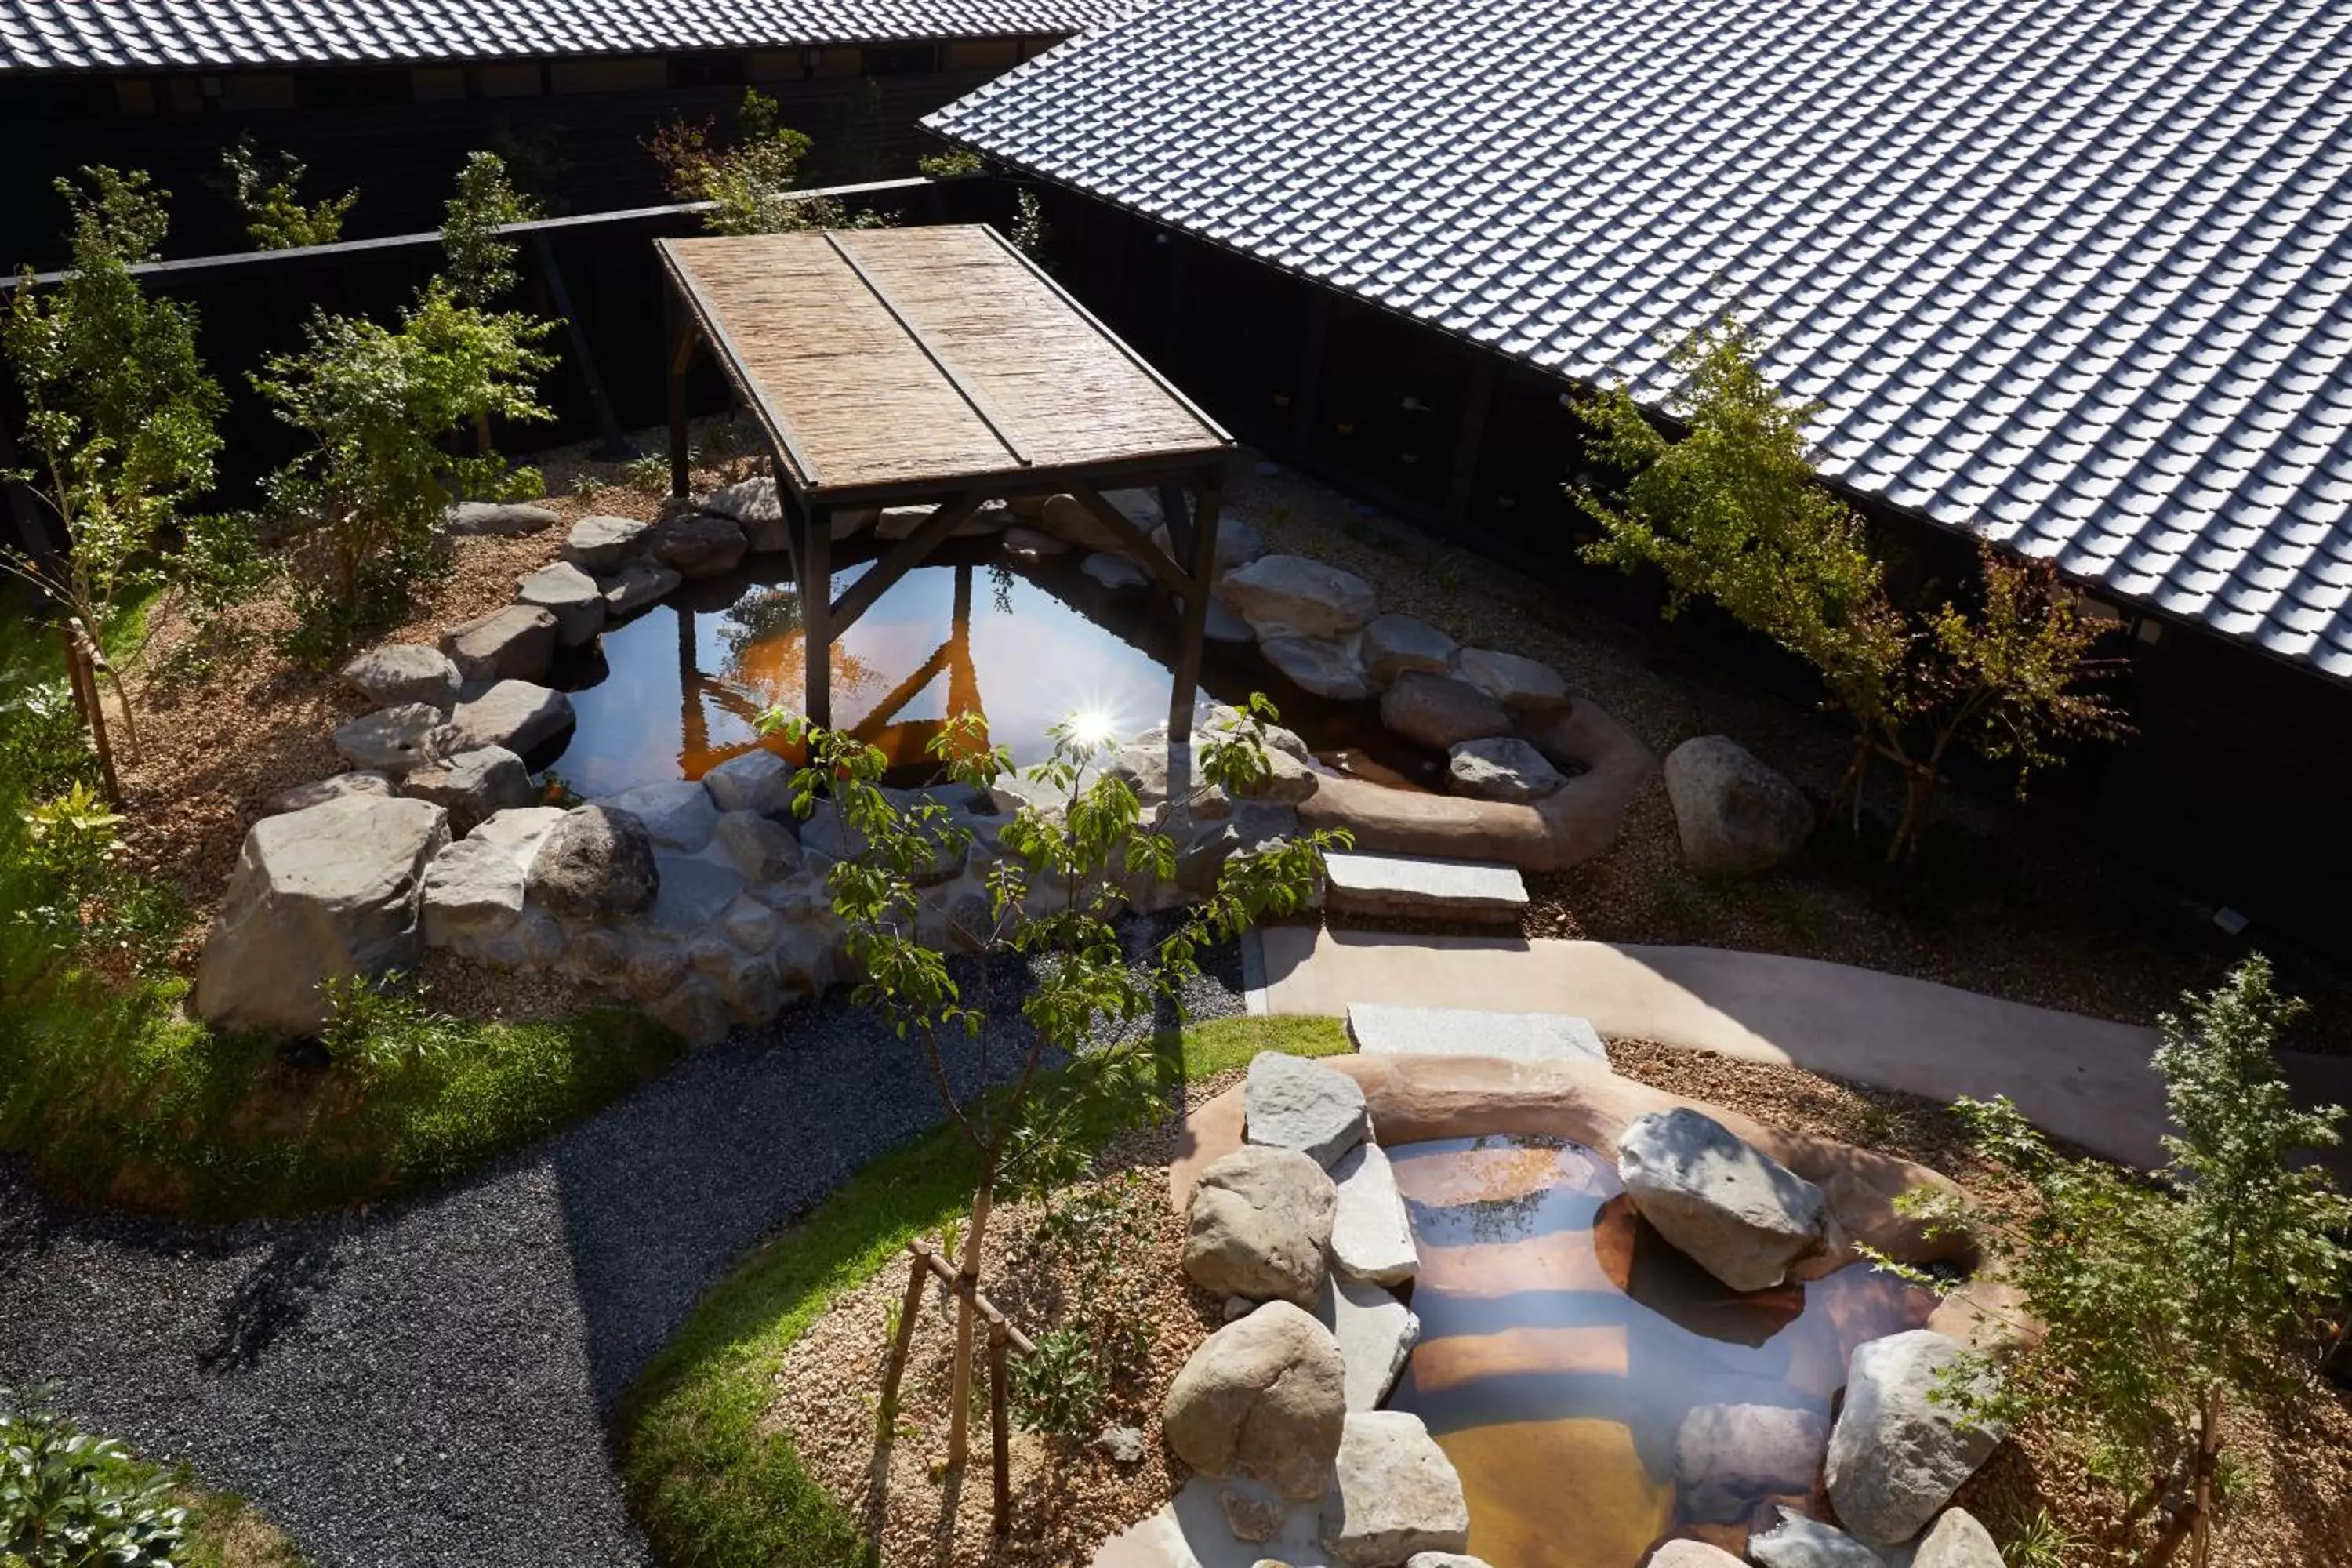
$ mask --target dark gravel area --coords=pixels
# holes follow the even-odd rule
[[[62,1205],[37,1191],[20,1161],[0,1161],[0,1385],[51,1380],[68,1414],[156,1460],[190,1463],[202,1485],[244,1494],[319,1564],[575,1568],[650,1563],[609,1458],[604,1417],[700,1296],[745,1249],[795,1218],[878,1152],[940,1119],[919,1052],[837,994],[692,1057],[584,1123],[452,1187],[380,1210],[210,1229]],[[1195,1019],[1240,1013],[1240,959],[1231,948],[1217,952],[1186,999]],[[990,1071],[1011,1066],[1000,1043]]]

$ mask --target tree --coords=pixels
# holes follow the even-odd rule
[[[1977,591],[1918,615],[1896,604],[1865,520],[1819,483],[1802,432],[1814,406],[1785,402],[1761,371],[1748,329],[1729,314],[1677,346],[1670,361],[1684,378],[1671,405],[1687,434],[1670,441],[1621,385],[1580,401],[1595,455],[1628,476],[1617,496],[1585,486],[1573,491],[1604,531],[1583,553],[1601,565],[1657,568],[1667,584],[1669,617],[1696,598],[1708,601],[1808,663],[1822,679],[1829,703],[1856,723],[1856,750],[1838,795],[1859,808],[1872,762],[1891,761],[1905,780],[1905,806],[1888,851],[1889,862],[1915,858],[1931,819],[1953,746],[2015,764],[2021,796],[2033,770],[2061,763],[2063,743],[2121,733],[2121,718],[2093,683],[2105,667],[2094,657],[2098,627],[2077,614],[2063,582],[2047,563],[2011,560],[1980,542]]]
[[[307,205],[299,199],[299,187],[307,169],[303,163],[286,153],[266,159],[257,152],[250,136],[242,136],[222,153],[232,198],[243,217],[248,239],[259,249],[291,248],[333,243],[341,238],[345,216],[357,199],[356,190]]]
[[[239,519],[193,515],[189,504],[213,487],[226,398],[198,356],[194,308],[144,293],[131,268],[157,259],[168,226],[164,200],[145,174],[98,166],[56,184],[69,210],[71,263],[54,288],[38,288],[27,271],[10,300],[0,336],[27,411],[23,437],[34,468],[24,476],[64,531],[65,549],[49,560],[14,552],[0,555],[0,566],[62,603],[106,647],[124,604],[157,586],[191,584],[238,554]],[[118,668],[113,679],[134,748],[138,733]]]
[[[2336,1143],[2341,1108],[2298,1110],[2273,1053],[2277,1037],[2305,1009],[2275,991],[2270,964],[2259,955],[2243,963],[2210,994],[2185,996],[2183,1015],[2162,1016],[2155,1066],[2165,1080],[2172,1131],[2163,1140],[2168,1163],[2148,1181],[2096,1161],[2063,1156],[2004,1100],[1958,1102],[1980,1152],[2021,1178],[2022,1191],[1965,1213],[1949,1201],[1904,1205],[1941,1230],[1967,1224],[2045,1334],[2017,1355],[2000,1399],[2004,1417],[2038,1416],[2082,1443],[2096,1474],[2129,1499],[2114,1546],[2142,1568],[2161,1568],[2188,1542],[2195,1568],[2207,1564],[2227,1405],[2311,1382],[2317,1354],[2316,1326],[2352,1284],[2352,1252],[2336,1238],[2352,1227],[2352,1206],[2322,1167],[2296,1163],[2305,1152]]]
[[[1082,1131],[1132,1119],[1150,1101],[1153,1059],[1147,1038],[1087,1049],[1105,1029],[1116,1034],[1178,998],[1205,944],[1235,937],[1260,918],[1301,908],[1320,878],[1325,851],[1347,845],[1345,834],[1328,831],[1261,845],[1225,861],[1213,892],[1133,967],[1112,919],[1129,906],[1139,879],[1175,878],[1174,842],[1144,823],[1138,796],[1121,773],[1095,766],[1110,739],[1106,724],[1075,720],[1055,729],[1053,757],[1025,773],[1051,805],[1024,805],[1000,832],[1001,857],[989,868],[985,908],[942,906],[929,890],[942,862],[961,863],[974,839],[969,821],[935,798],[903,802],[879,788],[885,755],[849,736],[770,716],[769,725],[807,750],[809,764],[795,774],[797,814],[835,813],[860,847],[830,868],[827,886],[860,979],[853,997],[918,1044],[949,1118],[978,1156],[970,1222],[963,1226],[948,1463],[964,1462],[978,1276],[990,1215],[1002,1191],[1050,1191],[1083,1172]],[[1248,795],[1268,774],[1265,736],[1277,714],[1260,696],[1233,728],[1206,737],[1195,790],[1171,795],[1160,821],[1185,820],[1213,796]],[[1010,769],[1006,752],[988,747],[977,715],[951,719],[930,746],[952,784],[986,790]],[[1033,979],[1011,1047],[1019,1066],[1010,1086],[991,1092],[989,1065],[1001,1029],[988,994],[997,959],[1025,963]],[[950,1069],[949,1040],[976,1042],[980,1089],[960,1093]],[[974,954],[982,996],[970,1004],[943,948]],[[1051,1058],[1070,1058],[1049,1094],[1039,1092]]]
[[[702,217],[706,229],[719,235],[748,235],[797,232],[824,228],[877,226],[882,220],[869,213],[850,214],[837,200],[812,195],[798,188],[803,163],[814,144],[803,132],[780,124],[777,100],[748,88],[736,111],[734,139],[722,143],[714,121],[675,120],[659,128],[646,146],[661,166],[672,198],[682,203],[712,203]]]
[[[501,231],[507,226],[530,221],[539,216],[538,205],[520,192],[509,177],[504,163],[495,153],[478,151],[469,155],[457,178],[456,194],[446,205],[442,237],[446,259],[444,276],[453,295],[464,305],[485,310],[512,290],[520,279],[515,265],[520,247]]]

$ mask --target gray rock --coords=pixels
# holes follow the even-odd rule
[[[515,537],[539,532],[560,522],[560,514],[545,507],[512,502],[463,501],[450,506],[445,514],[444,531],[451,535]]]
[[[1209,1335],[1172,1381],[1162,1409],[1162,1434],[1177,1456],[1198,1471],[1219,1479],[1239,1478],[1264,1481],[1289,1498],[1304,1501],[1320,1498],[1329,1479],[1346,1422],[1343,1364],[1331,1335],[1307,1312],[1286,1301],[1276,1300]]]
[[[606,799],[603,804],[635,816],[656,846],[689,855],[698,853],[710,844],[719,811],[703,784],[692,780],[672,780],[640,785]]]
[[[1404,1568],[1491,1568],[1485,1560],[1461,1553],[1431,1552],[1416,1553],[1405,1561]],[[1648,1568],[1673,1568],[1673,1564],[1662,1554],[1651,1558]],[[1737,1560],[1726,1558],[1726,1562],[1737,1568]]]
[[[448,656],[433,647],[411,644],[383,645],[356,656],[339,670],[339,679],[366,700],[377,705],[428,704],[446,710],[457,701],[461,680],[458,670]]]
[[[1008,552],[1032,563],[1067,552],[1073,547],[1066,540],[1041,530],[1016,526],[1006,529],[1003,542]]]
[[[1361,659],[1374,684],[1383,688],[1409,669],[1444,676],[1450,674],[1458,646],[1449,636],[1417,617],[1393,613],[1378,616],[1363,631]]]
[[[1353,1079],[1308,1059],[1269,1050],[1257,1055],[1249,1066],[1244,1089],[1245,1135],[1252,1145],[1300,1152],[1328,1170],[1366,1137],[1368,1127],[1365,1096]]]
[[[1220,575],[1261,558],[1265,552],[1265,541],[1258,529],[1237,518],[1226,516],[1220,519],[1214,551],[1213,575]],[[1174,560],[1171,536],[1164,523],[1152,531],[1151,539]],[[1189,567],[1190,563],[1178,560],[1179,566]]]
[[[592,641],[604,626],[609,608],[596,580],[579,566],[568,562],[557,562],[526,574],[518,583],[517,602],[547,610],[556,619],[559,642],[565,647],[578,647]]]
[[[707,577],[730,572],[741,560],[750,547],[744,531],[737,523],[720,515],[700,514],[662,521],[654,530],[650,548],[653,559],[688,578]]]
[[[761,903],[747,897],[739,897],[720,915],[719,928],[728,940],[748,953],[764,953],[774,942],[780,932],[781,923],[775,912]]]
[[[700,781],[720,812],[746,811],[765,814],[780,813],[792,804],[794,767],[774,752],[757,746],[707,771]]]
[[[1999,1547],[1982,1523],[1964,1509],[1953,1508],[1939,1515],[1918,1543],[1908,1568],[2004,1568]]]
[[[1570,1015],[1504,1013],[1470,1009],[1423,1008],[1358,1003],[1349,1005],[1347,1019],[1350,1038],[1365,1055],[1431,1054],[1488,1056],[1517,1060],[1579,1059],[1607,1065],[1606,1047],[1588,1019]]]
[[[611,919],[641,913],[655,905],[659,881],[652,843],[643,823],[630,814],[600,805],[585,805],[572,811],[551,831],[532,864],[527,879],[530,900],[561,918],[582,920]]]
[[[568,814],[562,808],[541,805],[503,810],[483,820],[474,830],[471,837],[511,847],[526,868],[540,846]]]
[[[1124,1467],[1141,1463],[1147,1456],[1147,1440],[1143,1432],[1134,1426],[1110,1426],[1103,1428],[1095,1440],[1095,1446],[1115,1463]]]
[[[1217,1501],[1231,1534],[1238,1541],[1252,1543],[1266,1542],[1279,1533],[1291,1504],[1275,1489],[1252,1480],[1233,1480],[1219,1487]]]
[[[537,680],[550,669],[558,644],[558,625],[553,614],[539,606],[514,603],[469,620],[443,633],[440,647],[453,660],[466,682],[509,679]]]
[[[1323,1505],[1322,1540],[1339,1562],[1360,1568],[1384,1568],[1423,1552],[1460,1552],[1468,1545],[1469,1515],[1460,1479],[1418,1415],[1396,1410],[1348,1414],[1334,1466],[1334,1484]]]
[[[714,826],[713,839],[748,879],[762,883],[779,881],[797,873],[803,863],[800,844],[788,829],[768,817],[748,810],[721,812]]]
[[[520,757],[503,747],[490,746],[462,752],[413,771],[404,783],[403,793],[411,797],[430,801],[447,809],[452,835],[462,839],[485,819],[507,809],[530,805],[537,796]]]
[[[1311,696],[1342,703],[1361,700],[1370,695],[1372,687],[1348,640],[1276,634],[1264,638],[1259,645],[1260,655],[1280,674]]]
[[[1203,637],[1209,642],[1229,645],[1240,645],[1255,643],[1256,634],[1247,622],[1236,616],[1221,603],[1213,599],[1208,607],[1204,620]]]
[[[1223,1304],[1221,1316],[1223,1322],[1233,1322],[1249,1315],[1260,1304],[1247,1298],[1236,1295],[1227,1297]]]
[[[1731,1289],[1745,1292],[1782,1284],[1790,1266],[1824,1247],[1829,1215],[1820,1189],[1793,1173],[1703,1113],[1685,1107],[1638,1117],[1618,1139],[1618,1170],[1631,1205],[1665,1239]]]
[[[1455,793],[1479,798],[1515,802],[1530,802],[1554,794],[1568,780],[1535,746],[1515,736],[1497,736],[1463,742],[1450,749],[1449,772]]]
[[[814,921],[787,927],[773,954],[782,984],[804,994],[814,994],[834,980],[847,959],[839,925]]]
[[[1304,556],[1272,553],[1230,572],[1218,584],[1217,592],[1223,602],[1263,637],[1286,633],[1308,637],[1344,637],[1365,627],[1378,614],[1378,602],[1370,587],[1360,577]]]
[[[1404,1202],[1385,1152],[1367,1139],[1339,1156],[1330,1168],[1338,1194],[1330,1250],[1333,1268],[1341,1275],[1382,1285],[1402,1285],[1416,1277],[1419,1260]]]
[[[357,769],[290,787],[271,797],[261,813],[266,816],[302,810],[351,795],[392,796],[395,792],[391,775],[380,770]]]
[[[776,480],[771,477],[757,476],[725,486],[699,499],[698,509],[744,525],[748,532],[751,527],[781,520],[782,513]]]
[[[650,561],[631,561],[624,563],[613,576],[599,576],[609,619],[628,616],[666,597],[682,583],[680,573]]]
[[[1779,1506],[1777,1522],[1767,1531],[1751,1534],[1748,1545],[1748,1557],[1761,1568],[1886,1568],[1881,1555],[1850,1534]]]
[[[1064,540],[1076,547],[1091,551],[1122,552],[1129,548],[1129,542],[1070,495],[1058,495],[1047,498],[1038,520],[1044,531]],[[1148,532],[1150,524],[1142,527]]]
[[[1446,750],[1465,741],[1507,734],[1513,726],[1509,716],[1492,696],[1459,679],[1411,668],[1397,675],[1381,698],[1381,723],[1394,734],[1435,750]]]
[[[410,967],[422,953],[419,906],[425,868],[448,841],[446,814],[431,803],[359,795],[257,821],[248,831],[199,963],[194,1000],[198,1016],[223,1028],[257,1028],[299,1035],[316,1031],[328,1017],[321,982]]]
[[[638,931],[628,942],[625,974],[629,990],[643,1004],[651,1004],[668,994],[679,984],[689,970],[687,953],[680,945],[663,933]]]
[[[1744,1519],[1756,1502],[1769,1494],[1801,1495],[1811,1490],[1826,1443],[1829,1425],[1820,1412],[1782,1404],[1731,1401],[1694,1405],[1677,1428],[1674,1450],[1678,1500],[1683,1512],[1694,1520],[1728,1523]]]
[[[1954,1379],[1990,1393],[1998,1375],[1989,1363],[1956,1338],[1921,1329],[1864,1342],[1852,1354],[1844,1401],[1831,1436],[1824,1474],[1830,1501],[1852,1534],[1871,1545],[1890,1549],[1918,1532],[1990,1456],[2006,1434],[1998,1424],[1970,1422],[1948,1386]]]
[[[570,731],[577,721],[569,696],[524,679],[503,679],[458,705],[451,716],[448,742],[454,751],[498,746],[525,757]]]
[[[1708,1543],[1686,1539],[1667,1541],[1648,1559],[1645,1568],[1744,1568],[1743,1560]],[[1420,1568],[1420,1559],[1414,1559],[1406,1568]]]
[[[650,927],[675,935],[688,937],[709,931],[745,887],[742,876],[730,867],[696,857],[657,852],[655,858],[660,879],[660,891],[647,918]],[[725,943],[713,933],[713,940]]]
[[[1420,1336],[1418,1316],[1384,1286],[1334,1273],[1319,1303],[1318,1315],[1339,1343],[1345,1369],[1347,1408],[1351,1411],[1377,1409],[1393,1387]]]
[[[331,740],[338,753],[356,768],[400,776],[451,751],[455,739],[444,710],[425,703],[407,703],[383,709],[346,721],[334,731]]]
[[[622,977],[630,955],[629,943],[617,932],[604,926],[590,926],[572,931],[563,958],[574,973],[603,983]]]
[[[768,955],[731,952],[730,961],[715,975],[721,996],[736,1021],[748,1025],[763,1024],[782,1009],[788,995],[775,961]]]
[[[492,940],[504,933],[522,916],[526,900],[525,872],[511,846],[470,837],[448,845],[436,856],[425,872],[421,910],[424,939],[437,948]]]
[[[1710,736],[1685,741],[1665,757],[1664,774],[1685,862],[1694,870],[1707,876],[1742,876],[1770,868],[1796,854],[1815,826],[1812,806],[1798,787],[1727,737]]]
[[[1149,586],[1152,579],[1145,569],[1125,556],[1106,552],[1097,552],[1087,556],[1079,568],[1083,574],[1103,586],[1114,590],[1135,590]]]
[[[601,515],[583,518],[569,531],[563,558],[591,574],[603,574],[617,571],[625,562],[642,552],[647,542],[650,525],[635,519]]]
[[[1524,879],[1516,868],[1497,863],[1334,851],[1326,855],[1327,905],[1339,911],[1412,918],[1437,916],[1458,920],[1514,921],[1528,903]]]
[[[719,985],[708,976],[689,973],[667,995],[645,1006],[647,1015],[693,1047],[712,1046],[726,1037],[733,1026],[733,1017]]]
[[[877,508],[844,508],[835,510],[829,516],[829,538],[837,542],[850,539],[862,532],[877,528],[882,514]],[[775,524],[763,528],[762,541],[772,538],[777,531]],[[769,549],[788,548],[788,544],[763,544],[760,547]]]
[[[815,799],[808,816],[799,819],[797,833],[804,852],[829,862],[849,859],[863,852],[866,846],[865,837],[843,818],[837,804],[829,798]]]
[[[1491,695],[1513,712],[1538,713],[1568,708],[1570,698],[1564,678],[1548,665],[1517,655],[1490,649],[1465,647],[1454,657],[1454,674]]]
[[[883,509],[868,517],[877,539],[894,542],[909,536],[933,515],[936,509],[932,504]],[[990,502],[982,505],[950,528],[949,537],[957,539],[983,537],[1003,531],[1010,523],[1013,514],[1000,504]],[[837,528],[834,537],[842,537]]]
[[[1201,1172],[1191,1204],[1183,1266],[1189,1279],[1215,1296],[1238,1295],[1259,1300],[1279,1300],[1311,1308],[1318,1302],[1328,1270],[1326,1255],[1335,1215],[1336,1192],[1327,1173],[1313,1160],[1294,1151],[1249,1146],[1220,1158]]]

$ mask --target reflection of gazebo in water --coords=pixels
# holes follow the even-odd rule
[[[940,227],[656,241],[677,310],[669,391],[673,493],[688,485],[684,378],[698,345],[707,344],[762,429],[774,454],[805,636],[803,711],[830,725],[832,642],[984,503],[1067,492],[1149,570],[1175,606],[1181,628],[1170,710],[1171,736],[1190,735],[1213,568],[1223,470],[1232,438],[991,228]],[[949,678],[949,714],[977,710],[978,692],[969,649],[970,574],[959,571],[954,629],[937,652],[865,718],[859,730],[909,740],[895,715],[944,670]],[[933,511],[836,599],[832,595],[831,518],[835,510],[920,503]],[[1164,552],[1101,493],[1122,486],[1157,489],[1171,538]],[[691,669],[690,647],[681,647],[682,678]]]
[[[764,633],[749,626],[730,665],[730,679],[709,675],[700,668],[693,612],[680,607],[677,613],[682,763],[690,777],[762,743],[755,739],[713,747],[706,703],[717,707],[754,730],[766,705],[750,692],[782,688],[788,654],[804,650],[796,613],[790,626],[780,626]],[[909,721],[898,715],[944,672],[947,716],[984,712],[971,645],[972,564],[956,564],[950,634],[929,656],[847,728],[856,738],[881,750],[896,764],[917,763],[929,757],[931,742],[946,729],[947,718]],[[856,688],[870,681],[874,674],[844,653],[833,672],[836,681]],[[789,603],[795,613],[800,607],[796,587]]]

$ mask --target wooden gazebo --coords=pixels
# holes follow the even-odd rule
[[[830,643],[988,501],[1062,493],[1073,496],[1153,574],[1179,609],[1181,628],[1170,711],[1171,737],[1190,735],[1213,565],[1223,472],[1234,443],[1223,429],[994,231],[980,225],[656,241],[676,306],[668,394],[673,495],[685,495],[689,477],[683,382],[699,345],[708,345],[772,447],[803,615],[806,714],[829,725]],[[831,595],[831,515],[835,510],[920,504],[934,510],[836,600]],[[1172,550],[1162,551],[1102,492],[1144,487],[1158,491]]]

